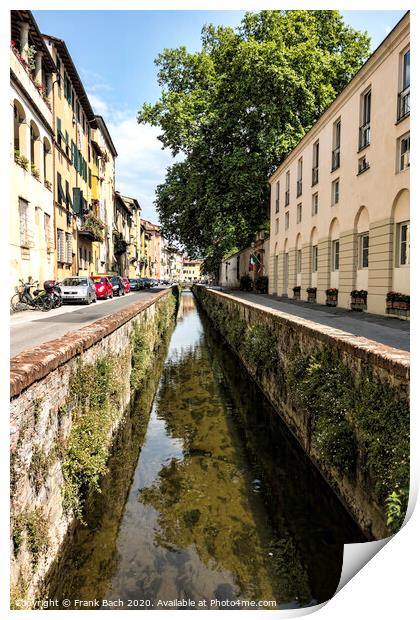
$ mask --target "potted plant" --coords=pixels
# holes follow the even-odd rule
[[[338,293],[338,289],[336,288],[330,288],[325,291],[326,295],[326,305],[329,306],[335,306],[337,305]]]
[[[261,275],[256,278],[254,283],[254,287],[257,292],[264,293],[268,293],[268,276],[264,275]]]
[[[45,179],[44,181],[44,185],[47,189],[51,191],[52,189],[52,184],[49,180]]]
[[[356,289],[350,292],[351,298],[351,308],[355,310],[363,310],[366,305],[367,299],[368,291],[362,289],[360,290]]]
[[[389,309],[393,309],[396,298],[397,293],[393,291],[391,291],[387,293],[386,300],[386,308]]]
[[[293,299],[296,300],[300,300],[301,298],[301,286],[294,286],[293,289]]]
[[[26,171],[28,171],[29,163],[29,161],[25,156],[21,155],[19,150],[15,150],[14,155],[15,162],[20,166]]]
[[[31,172],[32,176],[34,176],[38,181],[40,177],[40,173],[37,167],[33,162],[31,165]]]
[[[240,276],[239,289],[242,290],[247,291],[251,291],[253,287],[251,277],[247,274]]]
[[[307,289],[308,297],[307,301],[310,302],[316,302],[317,287],[308,287]]]

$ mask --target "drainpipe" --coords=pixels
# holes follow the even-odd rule
[[[56,195],[56,175],[55,164],[56,142],[56,125],[55,102],[55,91],[54,87],[58,80],[51,81],[52,101],[52,105],[53,135],[52,139],[53,145],[53,153],[52,151],[53,158],[52,165],[53,177],[52,181],[53,193],[53,220],[54,234],[55,254],[54,275],[54,279],[57,280],[58,276],[58,258],[57,254],[58,242],[57,238],[56,217],[56,203],[55,199]]]

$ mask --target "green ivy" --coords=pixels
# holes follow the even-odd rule
[[[289,399],[296,405],[304,407],[311,414],[314,440],[322,457],[342,473],[350,476],[354,475],[357,458],[372,486],[373,496],[385,509],[391,529],[400,526],[404,518],[408,500],[409,478],[409,404],[407,394],[387,383],[383,383],[367,372],[361,377],[360,382],[356,384],[348,367],[331,351],[325,350],[314,355],[296,354],[286,373]]]
[[[40,555],[46,551],[49,543],[48,522],[44,516],[41,508],[37,508],[30,511],[26,510],[21,513],[15,518],[12,531],[12,540],[15,557],[20,549],[25,539],[28,551],[31,553],[33,566],[37,565]]]

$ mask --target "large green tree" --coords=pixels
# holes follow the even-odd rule
[[[266,222],[269,202],[267,179],[357,71],[368,55],[370,43],[368,35],[347,27],[339,11],[313,10],[247,12],[238,29],[206,25],[202,31],[202,50],[190,54],[185,47],[164,50],[155,61],[159,69],[158,78],[162,91],[160,99],[154,105],[144,104],[138,115],[138,123],[148,123],[161,128],[160,141],[176,155],[181,156],[167,171],[165,182],[157,187],[156,203],[165,236],[179,241],[191,255],[203,255],[206,259],[206,267],[211,270],[215,268],[223,256],[234,247],[248,243],[257,229]]]

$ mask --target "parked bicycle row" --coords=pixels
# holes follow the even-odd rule
[[[74,276],[65,278],[60,282],[53,280],[48,280],[43,283],[43,288],[39,288],[39,282],[28,279],[28,283],[21,280],[17,291],[11,299],[10,304],[11,311],[15,312],[30,308],[44,311],[48,311],[67,303],[86,304],[96,303],[97,299],[109,299],[115,296],[123,296],[131,291],[137,291],[159,285],[160,281],[149,278],[129,278],[116,275],[102,276]]]

